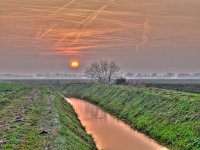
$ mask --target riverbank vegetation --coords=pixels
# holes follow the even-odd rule
[[[20,150],[24,149],[29,150],[53,149],[58,150],[75,150],[79,149],[84,150],[90,150],[97,149],[95,145],[92,138],[88,135],[77,118],[76,114],[71,107],[60,94],[49,87],[36,85],[34,86],[3,83],[0,83],[0,149],[10,150],[15,149]]]
[[[188,93],[180,92],[171,90],[167,90],[155,88],[141,88],[130,86],[117,86],[113,85],[93,84],[73,84],[63,87],[62,91],[66,96],[71,97],[77,97],[85,99],[99,106],[114,115],[128,123],[131,127],[136,129],[148,135],[155,140],[171,149],[178,150],[198,150],[200,146],[200,94]]]

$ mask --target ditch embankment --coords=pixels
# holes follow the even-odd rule
[[[33,85],[35,86],[18,84],[0,83],[0,149],[7,150],[11,150],[15,149],[20,150],[41,150],[45,149],[58,150],[79,150],[77,149],[86,150],[95,150],[96,148],[95,144],[91,136],[88,135],[78,119],[76,114],[70,104],[56,91],[52,88],[47,86]]]
[[[177,91],[160,89],[156,88],[139,88],[131,86],[117,86],[113,85],[91,84],[70,84],[66,85],[62,88],[62,93],[67,97],[73,97],[85,99],[99,106],[111,114],[124,121],[128,124],[133,128],[139,131],[144,133],[157,141],[161,144],[171,149],[180,150],[198,150],[200,147],[200,94],[179,92]]]

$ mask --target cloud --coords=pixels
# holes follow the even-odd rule
[[[141,36],[140,42],[137,44],[136,45],[136,52],[138,52],[140,48],[145,48],[145,46],[149,40],[149,37],[151,33],[151,28],[152,28],[149,20],[146,19],[143,25],[143,32]]]

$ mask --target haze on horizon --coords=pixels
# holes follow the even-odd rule
[[[121,65],[124,71],[131,72],[198,72],[200,68],[200,1],[198,0],[50,0],[34,0],[30,1],[24,0],[0,0],[0,73],[17,73],[72,72],[83,72],[86,65],[93,61],[103,59],[114,60]],[[76,70],[70,69],[70,61],[77,60],[80,64],[80,68]]]

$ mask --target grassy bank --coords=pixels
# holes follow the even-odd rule
[[[154,83],[149,84],[151,83],[147,84],[144,84],[144,86],[149,87],[153,87],[167,89],[179,91],[194,93],[200,94],[200,84],[198,83],[192,83],[188,84],[184,83],[178,83],[180,84],[176,83],[178,84],[173,83],[169,84],[168,82],[168,84],[164,83],[166,84],[156,83],[158,84]]]
[[[128,123],[132,127],[148,135],[160,143],[172,149],[179,150],[198,150],[200,147],[200,94],[185,93],[169,90],[165,90],[153,88],[139,88],[128,86],[114,86],[95,84],[74,84],[65,86],[62,90],[65,95],[69,97],[76,97],[83,98],[92,102],[100,106],[107,111]]]
[[[11,150],[11,149],[24,150],[40,150],[44,149],[67,150],[78,150],[76,149],[91,150],[96,149],[95,145],[92,139],[86,132],[82,126],[71,106],[56,92],[52,88],[40,86],[29,86],[13,84],[0,83],[0,149]]]

